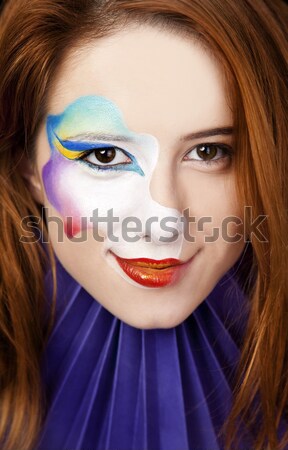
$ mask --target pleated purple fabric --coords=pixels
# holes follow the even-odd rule
[[[231,403],[231,389],[247,315],[247,302],[230,272],[218,284],[210,295],[184,323],[172,329],[141,330],[131,327],[112,315],[96,301],[58,264],[57,320],[43,359],[43,377],[47,394],[47,418],[37,449],[42,450],[221,450],[223,446],[222,438],[217,436],[227,416]],[[239,444],[239,450],[247,450],[252,448],[246,435]],[[47,290],[51,289],[51,275],[47,273]]]

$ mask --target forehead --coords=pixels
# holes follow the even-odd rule
[[[213,56],[191,37],[190,39],[146,25],[136,28],[131,26],[111,36],[93,41],[72,51],[62,65],[54,84],[48,103],[49,114],[59,114],[70,104],[80,97],[91,95],[100,95],[109,99],[117,105],[122,112],[128,127],[136,132],[146,132],[160,137],[199,130],[209,127],[232,124],[232,114],[228,105],[223,71]]]

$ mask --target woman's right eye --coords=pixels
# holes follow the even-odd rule
[[[96,166],[105,171],[105,167],[110,168],[116,166],[128,164],[132,163],[132,159],[122,150],[114,146],[109,146],[111,147],[106,147],[94,149],[87,152],[80,158],[83,161],[85,161],[92,165]]]

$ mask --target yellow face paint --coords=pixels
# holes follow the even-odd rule
[[[56,137],[53,143],[54,143],[55,148],[65,157],[71,160],[73,160],[81,158],[85,153],[84,151],[73,151],[66,149]]]

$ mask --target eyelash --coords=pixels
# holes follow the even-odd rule
[[[193,163],[209,166],[218,164],[223,165],[224,160],[227,160],[228,157],[231,160],[234,154],[234,149],[230,146],[226,144],[212,143],[208,142],[210,143],[203,143],[199,144],[191,149],[187,152],[186,153],[183,159],[185,161],[193,161]],[[207,160],[207,161],[199,159],[185,159],[189,153],[193,152],[193,151],[198,149],[202,147],[210,147],[216,148],[224,152],[224,156],[220,157],[216,159]]]
[[[232,159],[234,152],[233,148],[231,146],[224,144],[219,144],[215,143],[205,143],[199,144],[188,151],[184,156],[183,161],[192,162],[198,164],[205,165],[206,167],[218,165],[223,165],[227,158]],[[133,157],[129,153],[122,149],[112,145],[108,148],[112,148],[123,153],[132,162],[113,164],[105,166],[94,164],[89,161],[85,160],[89,155],[93,153],[96,149],[87,150],[76,159],[88,165],[91,169],[104,172],[104,171],[115,170],[120,170],[125,166],[129,166],[133,161]],[[187,155],[195,150],[196,150],[202,147],[209,147],[216,148],[224,152],[224,156],[220,157],[216,159],[207,160],[195,159],[188,159]],[[97,148],[97,150],[106,149],[109,147],[104,145],[103,148]]]
[[[111,146],[107,146],[99,147],[100,148],[85,151],[77,160],[82,162],[86,164],[94,170],[103,171],[115,170],[115,167],[119,167],[119,168],[127,165],[127,166],[133,163],[132,155],[122,149],[112,145]],[[130,159],[130,162],[124,163],[113,164],[105,166],[105,165],[99,165],[92,163],[89,161],[85,160],[88,156],[92,154],[97,150],[106,150],[110,148],[112,148],[123,153],[126,157]]]
[[[136,158],[131,154],[127,151],[112,145],[104,145],[106,146],[96,148],[84,152],[76,159],[81,163],[88,165],[89,168],[95,171],[102,173],[107,172],[118,171],[135,172],[139,174],[140,176],[144,176],[144,172],[137,162]],[[87,160],[88,156],[92,154],[97,150],[99,151],[104,150],[111,150],[111,149],[115,150],[116,156],[117,159],[117,152],[121,152],[124,157],[129,159],[129,161],[117,162],[119,163],[108,165],[96,164],[93,162]]]

